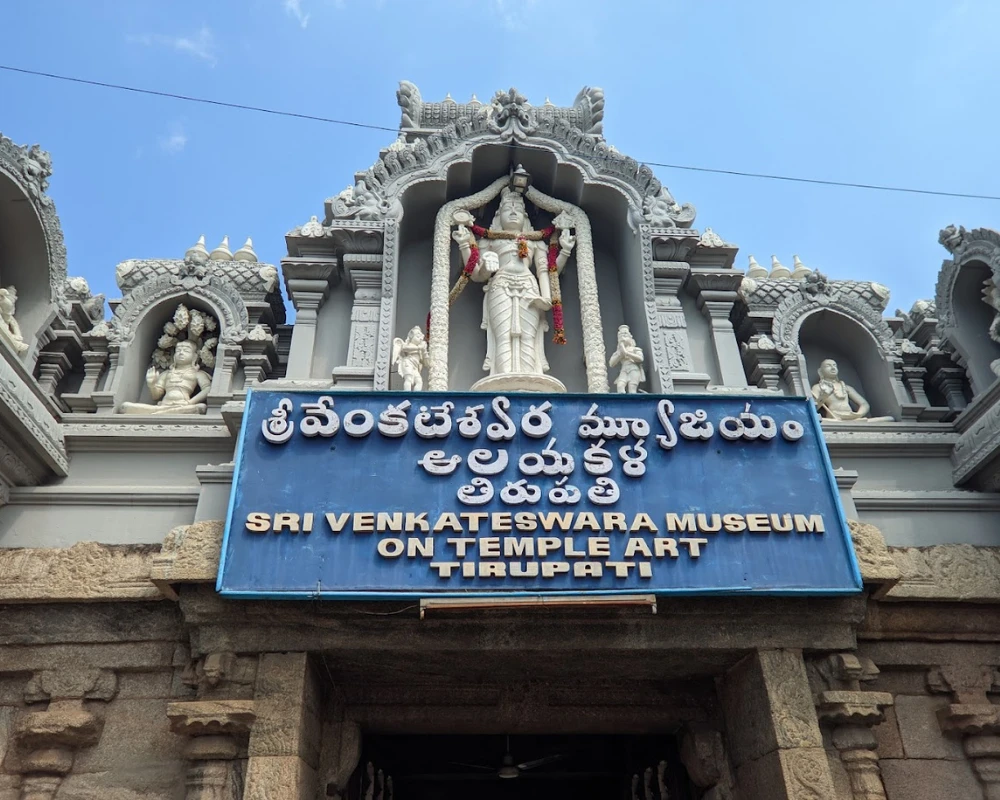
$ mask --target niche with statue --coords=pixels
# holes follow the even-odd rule
[[[830,309],[824,309],[811,314],[804,319],[799,330],[799,344],[805,364],[807,385],[824,424],[851,422],[892,422],[900,406],[893,388],[892,370],[872,335],[853,319]]]
[[[145,375],[145,390],[148,394],[149,402],[124,402],[120,409],[123,414],[162,415],[204,414],[207,410],[207,398],[210,390],[218,343],[219,324],[215,316],[206,311],[182,303],[177,305],[170,319],[165,322],[151,357],[151,363]]]

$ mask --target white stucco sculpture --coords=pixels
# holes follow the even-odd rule
[[[200,368],[198,346],[193,342],[181,339],[174,348],[171,367],[161,372],[152,366],[146,373],[146,382],[152,397],[157,403],[153,404],[127,402],[122,404],[121,412],[125,414],[204,414],[207,409],[206,400],[211,384],[211,376]]]
[[[988,330],[989,335],[992,340],[1000,345],[1000,290],[991,277],[984,282],[983,295],[983,301],[993,309],[994,315]],[[993,360],[990,366],[995,375],[1000,376],[1000,358]]]
[[[403,380],[403,391],[422,391],[423,385],[422,370],[428,366],[428,346],[423,332],[419,326],[414,326],[409,332],[405,340],[398,337],[393,340],[391,364],[396,367],[398,373]]]
[[[18,323],[14,316],[17,296],[15,287],[10,286],[5,288],[0,288],[0,333],[7,341],[19,356],[28,350],[28,345],[24,340]]]
[[[553,305],[547,261],[548,244],[531,226],[522,196],[506,187],[501,194],[500,205],[487,235],[478,241],[464,217],[457,218],[458,228],[452,235],[459,247],[463,262],[468,263],[472,246],[478,244],[480,259],[469,276],[473,281],[486,282],[482,326],[487,334],[486,354],[483,367],[491,376],[510,375],[543,375],[548,369],[543,342],[548,326],[546,315]],[[575,236],[563,229],[558,239],[559,251],[556,261],[556,272],[562,271],[575,245]]]
[[[887,416],[877,417],[869,417],[870,405],[866,399],[852,387],[839,379],[839,370],[836,360],[826,358],[820,365],[818,372],[819,382],[812,386],[812,395],[821,416],[825,421],[844,422],[873,422],[892,421],[892,417]]]
[[[619,374],[615,382],[617,393],[637,393],[639,384],[645,380],[645,374],[643,366],[644,356],[641,348],[637,346],[628,325],[621,325],[618,330],[617,347],[609,361],[609,367],[620,366]]]

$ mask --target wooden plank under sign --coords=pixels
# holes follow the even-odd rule
[[[419,601],[420,618],[424,619],[426,610],[453,610],[554,607],[578,607],[649,606],[652,613],[657,614],[656,596],[652,594],[642,595],[610,595],[592,596],[544,595],[523,597],[424,598]]]

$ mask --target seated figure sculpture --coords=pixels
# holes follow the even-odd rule
[[[876,422],[893,421],[892,417],[887,416],[877,417],[868,417],[870,405],[864,397],[852,387],[839,379],[839,370],[836,360],[826,358],[820,365],[818,372],[819,382],[812,386],[812,396],[823,421],[842,422]]]
[[[184,340],[177,342],[173,352],[172,365],[162,373],[152,366],[146,374],[146,380],[150,393],[156,404],[126,402],[122,404],[121,413],[157,415],[170,414],[205,414],[207,409],[206,399],[211,385],[211,376],[200,368],[198,349],[193,342]]]

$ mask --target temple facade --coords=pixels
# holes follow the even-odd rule
[[[0,798],[15,800],[321,800],[446,800],[463,796],[641,800],[900,800],[1000,798],[1000,232],[949,225],[939,233],[945,259],[927,299],[889,313],[890,289],[876,282],[837,279],[835,266],[744,254],[674,197],[649,168],[615,149],[603,136],[604,92],[584,87],[571,106],[534,105],[513,88],[484,103],[430,102],[405,80],[399,86],[400,136],[286,238],[287,256],[276,266],[259,262],[250,238],[199,237],[186,252],[117,264],[118,299],[107,301],[70,274],[45,151],[0,139]],[[421,600],[227,597],[216,589],[248,389],[263,392],[349,392],[506,394],[736,398],[747,403],[805,396],[819,418],[864,589],[836,594],[670,593],[559,602],[425,603]],[[760,472],[756,489],[793,496],[800,481]],[[350,436],[365,423],[343,419]]]

